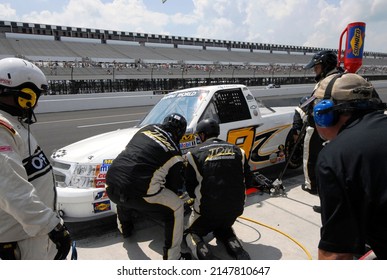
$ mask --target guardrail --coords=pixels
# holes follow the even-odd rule
[[[101,109],[112,108],[129,107],[155,105],[164,95],[154,95],[153,92],[144,91],[144,92],[126,93],[122,92],[118,93],[102,93],[88,94],[66,95],[50,95],[42,96],[39,100],[38,106],[35,110],[36,113],[63,112],[82,110]]]

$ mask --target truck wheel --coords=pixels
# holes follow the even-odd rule
[[[286,160],[289,160],[288,167],[288,168],[293,169],[295,169],[299,167],[303,164],[303,139],[301,139],[293,152],[293,150],[295,146],[295,142],[292,133],[289,133],[286,139],[285,146],[285,152]],[[293,153],[292,157],[290,159],[291,153]]]

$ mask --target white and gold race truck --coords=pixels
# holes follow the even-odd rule
[[[165,116],[171,113],[180,113],[187,119],[187,130],[180,143],[181,148],[183,153],[198,144],[200,140],[194,133],[197,124],[201,119],[210,118],[218,120],[220,124],[220,138],[236,144],[243,148],[249,157],[249,162],[252,170],[260,170],[267,167],[286,162],[290,168],[298,168],[302,163],[301,152],[289,159],[294,144],[291,129],[295,107],[277,107],[267,108],[257,101],[250,90],[245,85],[214,85],[178,90],[165,95],[152,109],[138,125],[130,128],[117,130],[92,137],[72,144],[57,150],[51,155],[57,187],[58,199],[58,209],[65,220],[70,221],[90,220],[115,214],[115,206],[108,198],[105,191],[105,176],[110,165],[115,158],[125,147],[133,135],[144,125],[162,122]]]

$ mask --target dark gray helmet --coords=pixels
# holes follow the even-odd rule
[[[207,138],[212,137],[217,137],[220,133],[220,128],[218,123],[216,120],[209,118],[207,119],[205,119],[199,122],[196,128],[196,133],[203,133],[205,134]]]
[[[312,68],[316,65],[321,64],[323,69],[326,73],[335,68],[336,68],[338,63],[337,56],[333,51],[329,51],[325,50],[324,51],[320,51],[315,54],[312,59],[308,64],[304,66],[304,69],[308,69]]]
[[[187,122],[185,118],[181,115],[176,113],[173,113],[164,118],[164,120],[162,124],[164,129],[173,134],[174,137],[176,141],[180,141],[180,140],[185,133],[186,132]]]

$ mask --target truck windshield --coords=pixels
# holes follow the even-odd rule
[[[166,116],[172,113],[178,113],[182,115],[186,118],[188,127],[197,111],[198,107],[208,94],[208,91],[204,90],[184,90],[182,91],[172,92],[161,99],[145,117],[138,126],[142,126],[150,124],[162,123]]]

